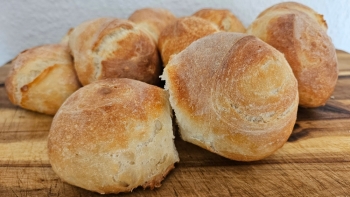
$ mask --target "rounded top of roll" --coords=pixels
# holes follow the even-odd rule
[[[184,49],[194,41],[205,36],[209,35],[213,33],[219,32],[219,30],[215,25],[208,21],[198,17],[191,16],[189,17],[185,17],[177,19],[176,21],[166,27],[161,33],[159,37],[158,43],[158,47],[163,61],[163,65],[166,66],[171,56],[176,54],[180,52]]]
[[[213,9],[205,8],[207,9],[202,9],[194,13],[193,16],[196,16],[202,18],[211,22],[218,26],[219,29],[223,31],[245,33],[246,30],[244,26],[238,18],[232,13],[229,10],[225,9]]]
[[[145,8],[137,10],[130,15],[129,20],[137,24],[140,28],[144,28],[152,37],[155,43],[158,43],[158,39],[161,32],[166,26],[170,24],[177,19],[176,18],[169,10],[168,10],[160,8]]]
[[[93,20],[87,21],[74,28],[69,37],[69,44],[74,60],[74,65],[79,79],[84,86],[99,79],[112,78],[129,78],[142,81],[147,83],[154,84],[158,82],[161,69],[159,62],[159,58],[157,48],[151,37],[132,22],[127,20],[114,18],[98,18]]]

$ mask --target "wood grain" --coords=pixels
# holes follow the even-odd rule
[[[180,162],[164,181],[162,187],[153,190],[138,188],[131,193],[117,196],[345,196],[350,195],[350,60],[350,54],[341,51],[337,51],[339,66],[339,77],[336,88],[332,97],[325,106],[314,109],[299,108],[298,119],[292,134],[286,144],[273,155],[260,161],[246,163],[229,160],[181,140],[177,134],[175,142],[180,158]],[[4,79],[9,69],[9,65],[0,68],[0,196],[99,196],[101,195],[62,182],[52,170],[47,155],[46,143],[52,117],[25,110],[12,105],[7,98],[4,87]]]

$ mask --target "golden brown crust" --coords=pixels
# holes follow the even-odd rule
[[[65,45],[55,44],[51,44],[32,48],[24,51],[15,58],[12,62],[12,67],[5,82],[6,90],[10,100],[13,104],[18,105],[26,109],[35,111],[47,114],[54,115],[66,98],[80,87],[80,85],[73,67],[73,63],[67,47]]]
[[[68,98],[54,117],[48,139],[48,150],[50,161],[54,171],[59,175],[61,179],[69,183],[83,188],[101,193],[110,193],[129,192],[139,186],[158,186],[175,162],[179,161],[173,140],[171,113],[166,92],[162,89],[136,80],[117,78],[110,78],[94,82],[78,90]]]
[[[74,58],[75,66],[79,79],[84,86],[96,80],[100,79],[117,77],[118,78],[129,78],[138,80],[152,84],[157,84],[159,81],[159,76],[161,71],[160,62],[157,49],[150,36],[136,27],[134,23],[126,20],[111,18],[99,18],[82,24],[75,28],[71,34],[69,44]]]
[[[327,30],[328,27],[326,22],[323,17],[323,15],[319,14],[312,9],[311,8],[299,3],[295,2],[284,2],[272,6],[260,13],[257,18],[259,18],[265,14],[270,12],[274,10],[296,10],[302,12],[306,14],[312,19],[316,21],[324,30]]]
[[[165,69],[162,77],[166,82],[166,87],[170,94],[170,102],[175,112],[181,135],[183,139],[225,157],[236,160],[249,161],[261,159],[271,154],[283,145],[289,137],[295,123],[298,104],[297,82],[287,62],[281,53],[255,37],[242,34],[221,32],[206,37],[196,41],[179,54],[174,56]]]
[[[244,26],[238,18],[228,10],[226,9],[202,9],[193,14],[193,16],[196,16],[202,18],[211,22],[218,26],[219,29],[223,31],[245,33],[246,30]]]
[[[169,11],[165,9],[159,8],[144,8],[142,9],[136,10],[135,12],[130,15],[129,20],[135,23],[141,28],[142,28],[148,33],[151,35],[155,43],[158,43],[158,39],[161,32],[166,26],[170,24],[176,20],[176,17]]]
[[[299,104],[304,107],[317,107],[325,104],[333,92],[338,77],[337,60],[334,45],[324,29],[326,28],[315,22],[306,11],[299,11],[303,9],[294,9],[295,7],[288,9],[289,4],[282,4],[264,11],[251,25],[248,29],[248,33],[257,36],[283,53],[292,68],[295,75],[298,81],[298,85],[300,99]]]
[[[158,43],[158,47],[163,61],[163,66],[166,66],[171,56],[180,52],[184,49],[194,41],[198,39],[213,33],[219,32],[219,30],[216,26],[209,22],[205,20],[194,16],[189,17],[185,17],[177,19],[176,21],[166,27],[161,33],[159,37]]]

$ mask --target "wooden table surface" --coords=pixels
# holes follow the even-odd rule
[[[138,188],[131,193],[118,195],[122,196],[345,196],[350,195],[350,54],[338,51],[339,67],[339,77],[335,91],[332,97],[325,106],[314,109],[299,109],[297,121],[293,133],[286,144],[272,156],[260,161],[246,163],[229,160],[209,152],[196,146],[183,141],[177,136],[175,142],[181,160],[163,182],[162,187],[153,190]],[[4,85],[4,80],[9,69],[8,65],[0,68],[0,196],[100,196],[98,194],[64,183],[52,170],[48,160],[46,143],[52,117],[22,109],[11,104],[6,95]]]

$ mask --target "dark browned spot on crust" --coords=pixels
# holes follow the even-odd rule
[[[22,86],[20,90],[23,92],[27,92],[28,91],[28,87],[29,86],[26,85]]]
[[[111,88],[107,87],[103,87],[99,89],[98,92],[99,93],[103,95],[110,94],[112,92]]]

